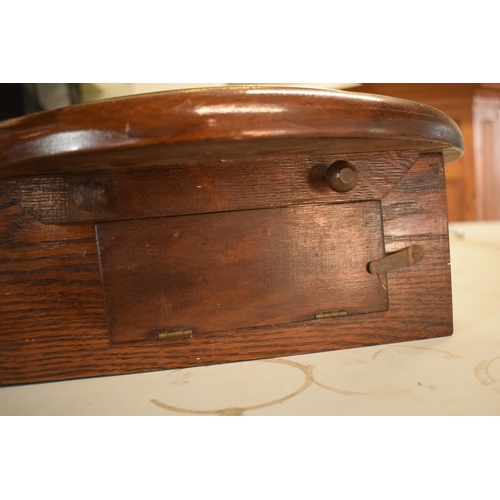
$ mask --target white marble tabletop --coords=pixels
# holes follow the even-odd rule
[[[286,358],[122,376],[0,388],[0,414],[5,415],[500,415],[500,222],[451,223],[450,234],[453,292],[454,333],[451,337],[297,356]]]

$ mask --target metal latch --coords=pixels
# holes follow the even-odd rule
[[[408,267],[421,261],[424,256],[424,250],[422,246],[418,245],[412,245],[412,246],[405,248],[380,259],[370,262],[368,266],[368,269],[371,274],[379,274],[396,269]]]

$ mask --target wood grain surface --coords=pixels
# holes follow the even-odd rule
[[[419,156],[417,149],[401,152],[354,153],[347,155],[280,155],[267,159],[209,160],[170,165],[160,160],[155,166],[137,168],[103,169],[31,176],[18,176],[1,179],[2,185],[9,198],[37,220],[50,224],[109,221],[263,208],[283,207],[300,204],[323,203],[342,203],[354,201],[378,200],[384,197],[408,171]],[[330,189],[324,177],[331,163],[347,158],[355,167],[360,175],[355,188],[348,192],[338,193]],[[75,200],[75,192],[79,186],[90,182],[101,183],[108,193],[108,203],[100,209],[90,211],[81,209]]]
[[[451,296],[444,163],[462,155],[463,138],[455,123],[440,111],[420,104],[379,96],[333,91],[240,87],[161,93],[92,103],[36,114],[0,123],[0,384],[16,384],[159,370],[280,356],[449,335],[452,331]],[[425,255],[420,263],[380,275],[369,275],[367,262],[412,245],[422,245]],[[358,176],[351,190],[338,193],[327,184],[327,170],[337,160],[348,161]],[[163,281],[179,275],[173,300],[163,295]],[[193,330],[193,334],[159,337],[162,329]],[[314,313],[330,313],[330,304],[354,315],[326,317]],[[170,303],[176,310],[171,322],[164,322],[162,312]],[[226,304],[222,316],[212,313],[222,300]],[[146,242],[156,255],[137,249]],[[148,274],[130,271],[145,265]],[[172,243],[177,231],[181,244]]]
[[[211,332],[313,320],[318,313],[342,311],[349,315],[387,310],[387,290],[380,286],[380,278],[367,272],[367,263],[384,256],[381,209],[378,200],[368,202],[242,211],[97,224],[96,228],[109,329],[112,342],[156,338],[161,332],[193,330],[196,336]]]
[[[171,162],[193,160],[271,156],[281,153],[341,154],[346,153],[417,149],[423,152],[441,152],[447,162],[457,158],[463,153],[463,140],[457,125],[445,114],[433,108],[409,101],[374,95],[330,90],[296,89],[252,87],[232,87],[220,89],[202,89],[168,92],[106,100],[67,107],[62,109],[34,114],[0,123],[0,176],[5,176],[92,169],[143,165],[160,160]]]
[[[0,380],[2,385],[118,374],[255,359],[442,336],[452,334],[451,292],[443,156],[438,154],[421,156],[393,189],[381,199],[385,252],[392,252],[413,244],[423,245],[425,258],[417,265],[387,273],[389,311],[274,326],[238,329],[160,340],[146,340],[121,344],[109,341],[93,223],[61,225],[43,224],[10,199],[3,180],[1,184],[0,253]]]

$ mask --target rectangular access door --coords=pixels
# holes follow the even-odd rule
[[[381,208],[378,200],[359,203],[303,206],[170,217],[153,219],[102,223],[96,227],[105,300],[111,341],[127,341],[153,338],[162,333],[193,329],[195,334],[314,320],[318,314],[335,311],[355,314],[388,310],[387,288],[382,286],[379,276],[367,272],[367,263],[384,256]]]

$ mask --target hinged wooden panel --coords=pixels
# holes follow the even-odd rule
[[[194,329],[194,335],[215,331],[314,320],[319,313],[340,310],[353,314],[388,310],[387,287],[382,285],[384,277],[370,275],[366,267],[370,261],[384,256],[380,201],[337,205],[322,205],[232,212],[97,224],[97,233],[109,328],[113,341],[137,340],[155,337],[169,331],[177,332]]]

